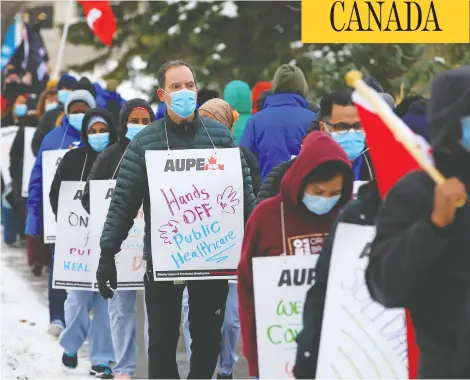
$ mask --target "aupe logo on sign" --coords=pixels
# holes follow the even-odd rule
[[[164,172],[168,172],[199,171],[209,171],[224,170],[225,165],[220,163],[216,157],[212,156],[208,159],[202,158],[172,159],[172,158],[167,159],[164,170]]]
[[[469,0],[433,0],[302,0],[302,43],[466,43],[470,42]]]

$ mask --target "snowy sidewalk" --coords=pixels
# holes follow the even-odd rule
[[[74,370],[70,370],[64,367],[61,362],[62,350],[56,338],[47,334],[49,315],[47,304],[39,292],[32,289],[31,284],[20,275],[17,268],[13,269],[9,265],[12,254],[22,257],[26,254],[20,249],[10,249],[2,244],[1,261],[1,318],[0,322],[2,330],[1,341],[1,354],[2,360],[1,379],[89,379],[89,363],[87,358],[80,355],[78,368]],[[47,281],[47,275],[45,274],[32,283]]]

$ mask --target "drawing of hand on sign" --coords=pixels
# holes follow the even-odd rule
[[[174,235],[178,233],[178,228],[177,226],[178,222],[179,221],[171,220],[166,224],[161,226],[158,231],[160,232],[160,238],[167,244],[172,244],[171,240],[170,240]]]
[[[235,206],[237,206],[240,202],[240,201],[237,196],[237,192],[235,191],[234,190],[232,186],[228,186],[224,191],[223,193],[218,195],[217,198],[217,204],[219,204],[223,211],[221,212],[225,213],[234,214],[235,212]]]

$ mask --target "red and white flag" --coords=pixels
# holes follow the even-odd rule
[[[377,113],[372,105],[365,100],[359,93],[353,92],[353,100],[358,111],[360,119],[366,135],[366,143],[368,147],[381,197],[384,198],[390,189],[404,176],[411,171],[420,169],[420,165],[400,141],[398,141],[391,129],[388,128],[386,124]],[[415,134],[408,127],[393,111],[377,92],[370,88],[369,89],[380,107],[381,111],[386,112],[395,125],[399,127],[401,132],[402,138],[408,138],[418,146],[426,160],[432,163],[431,149],[429,145],[423,137]],[[408,370],[410,379],[416,379],[417,375],[419,351],[415,339],[415,334],[409,311],[406,309],[406,315],[408,346]]]
[[[78,0],[82,7],[88,24],[90,28],[93,32],[105,45],[110,46],[112,45],[112,41],[117,28],[116,20],[109,1],[94,1]]]

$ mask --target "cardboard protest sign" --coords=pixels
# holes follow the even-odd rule
[[[85,183],[77,181],[62,181],[59,196],[57,224],[57,237],[55,245],[53,276],[53,288],[60,289],[67,289],[92,290],[96,275],[96,268],[94,268],[94,256],[99,255],[99,251],[91,248],[90,241],[89,217],[81,204],[81,200]]]
[[[9,126],[7,127],[2,127],[0,130],[0,156],[1,154],[0,166],[2,178],[5,186],[7,186],[11,183],[10,168],[10,151],[14,140],[18,130],[18,126]]]
[[[49,195],[51,186],[57,169],[63,156],[69,151],[64,149],[62,150],[52,150],[43,152],[42,167],[43,189],[43,206],[44,242],[47,244],[54,243],[56,239],[56,231],[57,225],[56,220],[51,208]]]
[[[259,373],[261,379],[274,379],[293,378],[292,371],[294,366],[297,347],[295,339],[302,328],[302,318],[303,306],[308,289],[314,284],[316,263],[319,255],[296,255],[294,256],[284,256],[253,258],[253,278],[256,321]]]
[[[386,309],[381,305],[372,300],[365,282],[365,272],[368,262],[369,247],[375,235],[375,227],[340,223],[337,228],[334,243],[329,273],[316,378],[348,378],[401,379],[408,378],[407,331],[404,309]]]
[[[142,258],[143,252],[143,247],[144,229],[145,225],[143,211],[140,209],[127,238],[121,245],[121,251],[115,256],[115,260],[117,269],[118,290],[133,290],[144,289],[143,278],[145,271]],[[95,257],[96,261],[95,265],[98,265],[100,250],[99,242],[110,204],[116,183],[116,180],[94,180],[90,182],[90,206],[92,246],[98,253]]]
[[[151,205],[151,234],[154,277],[156,281],[181,280],[199,280],[219,278],[236,278],[236,271],[240,256],[243,233],[244,194],[240,152],[238,148],[230,149],[203,149],[164,151],[146,151],[146,159]]]
[[[23,165],[22,188],[22,197],[28,197],[28,192],[29,182],[31,174],[36,158],[32,150],[32,142],[33,138],[36,128],[30,127],[24,127],[24,148]]]

